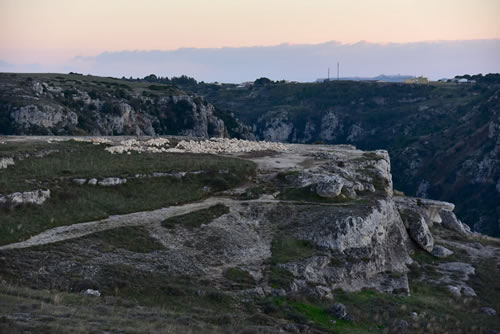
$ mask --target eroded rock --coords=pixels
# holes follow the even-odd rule
[[[432,252],[434,245],[434,239],[432,233],[431,233],[424,217],[420,212],[416,210],[402,209],[400,211],[402,219],[406,226],[408,230],[410,236],[415,243],[423,249],[430,253]]]
[[[127,178],[110,177],[109,178],[105,178],[101,180],[98,181],[98,185],[103,186],[114,186],[126,183],[127,182]]]
[[[23,192],[19,192],[13,193],[8,195],[0,196],[0,204],[8,205],[13,206],[17,206],[23,204],[34,204],[39,205],[43,204],[46,200],[50,198],[50,190],[39,190]]]
[[[0,169],[6,168],[10,165],[14,165],[14,161],[12,157],[11,159],[10,157],[8,158],[0,158]]]
[[[431,253],[432,255],[440,258],[444,258],[454,254],[454,252],[444,247],[439,245],[435,245]]]
[[[439,212],[442,218],[442,224],[445,228],[464,234],[470,233],[470,228],[466,227],[461,221],[459,221],[453,212],[447,210],[441,209]]]

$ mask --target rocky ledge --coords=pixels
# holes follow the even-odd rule
[[[99,280],[100,268],[113,262],[127,263],[142,270],[158,271],[166,275],[197,275],[206,276],[222,285],[227,268],[237,268],[248,273],[256,285],[236,292],[237,296],[268,295],[286,295],[292,293],[307,293],[330,299],[335,288],[351,291],[372,288],[385,292],[409,294],[407,272],[412,260],[411,255],[418,247],[435,256],[445,257],[450,254],[448,249],[436,245],[431,229],[435,223],[454,231],[471,233],[453,214],[454,204],[394,195],[389,157],[386,151],[363,152],[352,146],[294,145],[215,139],[195,142],[181,141],[174,152],[217,153],[251,160],[259,167],[256,177],[240,188],[228,190],[211,199],[211,203],[227,205],[227,212],[196,228],[179,225],[172,229],[165,228],[160,224],[164,217],[159,213],[151,212],[151,217],[138,221],[132,225],[144,225],[152,237],[165,246],[165,250],[150,254],[121,255],[115,259],[97,254],[95,249],[84,246],[76,239],[72,242],[66,241],[66,247],[73,249],[66,254],[84,253],[89,256],[87,263],[76,263],[77,259],[70,256],[65,260],[46,264],[51,270],[40,274],[62,277],[60,284],[66,285],[64,277],[78,276],[86,280]],[[154,152],[167,155],[169,140],[159,138],[147,140],[126,140],[103,149],[115,152]],[[109,178],[99,181],[92,179],[89,184],[122,186],[126,180]],[[109,141],[93,139],[92,143],[108,145]],[[127,222],[131,218],[114,216],[114,220]],[[74,179],[74,183],[85,184],[87,179]],[[158,177],[176,177],[168,173],[163,173]],[[258,188],[258,197],[250,195]],[[163,263],[161,270],[153,263]],[[42,199],[30,202],[42,204]],[[209,237],[210,242],[202,242]]]

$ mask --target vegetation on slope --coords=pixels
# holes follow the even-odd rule
[[[241,87],[234,85],[192,84],[180,87],[203,96],[219,109],[234,113],[244,123],[254,126],[257,137],[262,139],[304,143],[346,144],[351,143],[364,150],[385,149],[390,153],[395,187],[410,195],[424,196],[455,203],[459,217],[469,225],[484,233],[499,236],[500,232],[497,219],[499,210],[500,196],[495,186],[499,177],[497,148],[500,104],[500,74],[490,74],[486,76],[460,76],[476,80],[476,84],[434,83],[417,85],[413,84],[345,81],[335,81],[320,83],[300,83],[268,82]]]
[[[256,171],[253,163],[239,159],[212,155],[177,153],[164,154],[111,154],[105,151],[103,146],[67,141],[48,144],[43,142],[31,142],[25,145],[0,144],[0,150],[3,154],[20,156],[31,154],[31,158],[18,161],[12,168],[0,169],[0,188],[2,194],[40,189],[51,189],[51,197],[42,206],[26,205],[14,208],[6,207],[1,209],[2,221],[0,225],[0,244],[18,241],[49,228],[105,218],[110,215],[155,209],[202,199],[216,192],[231,188],[241,183]],[[76,178],[93,178],[100,179],[106,177],[116,177],[127,178],[127,183],[111,187],[107,187],[75,184],[72,180]],[[196,172],[180,178],[166,176],[157,177],[135,178],[136,174],[166,173],[175,171]],[[50,153],[42,157],[36,157],[36,152]],[[219,170],[227,170],[228,174],[220,174]]]

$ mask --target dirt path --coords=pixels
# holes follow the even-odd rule
[[[279,200],[267,199],[260,199],[249,201],[240,201],[227,198],[212,197],[200,202],[190,203],[178,206],[173,206],[150,211],[144,211],[121,215],[115,215],[101,220],[57,227],[43,232],[24,241],[0,246],[0,250],[11,249],[24,248],[53,243],[60,241],[81,237],[89,234],[119,227],[143,225],[160,222],[168,218],[184,214],[209,207],[219,203],[231,206],[244,202],[261,202],[276,203],[280,202]]]

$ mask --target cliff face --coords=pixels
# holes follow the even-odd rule
[[[347,327],[355,332],[370,333],[384,327],[396,332],[462,330],[467,331],[497,329],[499,323],[478,308],[500,309],[498,294],[498,264],[500,260],[500,242],[473,232],[454,215],[454,204],[404,196],[393,190],[390,159],[386,150],[362,151],[350,145],[314,145],[267,143],[222,139],[186,141],[178,137],[163,138],[35,137],[1,137],[0,151],[6,164],[0,171],[1,189],[9,189],[0,196],[0,286],[2,321],[12,328],[41,332],[49,313],[54,328],[71,330],[75,323],[61,309],[69,309],[83,319],[102,319],[98,321],[84,320],[80,327],[102,333],[112,322],[115,329],[130,325],[130,318],[156,323],[150,332],[164,332],[166,327],[179,324],[173,331],[178,332],[193,324],[213,332],[328,333]],[[41,294],[45,294],[42,308],[33,306]],[[27,305],[33,308],[28,322],[23,310]]]
[[[336,144],[351,143],[362,149],[387,149],[392,157],[394,181],[397,189],[414,196],[433,198],[456,203],[458,212],[465,222],[476,230],[493,235],[500,235],[499,207],[500,199],[499,143],[498,138],[500,103],[500,85],[497,80],[467,85],[439,84],[419,85],[355,82],[302,83],[274,83],[246,87],[199,85],[189,88],[204,96],[219,108],[234,112],[242,121],[252,125],[257,138],[266,140],[296,143],[311,143],[318,142]]]
[[[168,86],[124,81],[116,79],[77,75],[44,75],[0,74],[0,121],[0,134],[35,135],[39,134],[74,135],[163,135],[167,134],[203,137],[241,136],[245,130],[238,121],[230,115],[217,112],[214,107],[201,98],[187,94],[178,89]],[[228,127],[223,119],[227,120]]]
[[[364,288],[373,288],[380,291],[408,294],[407,265],[413,262],[409,256],[417,246],[431,254],[435,242],[429,228],[435,222],[441,222],[441,209],[452,214],[453,204],[420,200],[418,206],[405,197],[393,197],[392,179],[389,156],[385,151],[362,152],[351,146],[262,145],[263,157],[244,157],[257,165],[257,174],[254,181],[236,189],[229,189],[206,202],[227,206],[227,213],[197,228],[165,228],[146,214],[131,225],[144,225],[155,239],[169,248],[162,254],[158,254],[155,261],[163,262],[167,275],[209,275],[217,281],[224,279],[224,267],[238,267],[246,271],[260,284],[238,293],[248,295],[272,294],[283,295],[296,292],[315,294],[323,298],[331,298],[333,289],[339,288],[349,291],[358,291]],[[82,279],[94,280],[99,271],[86,275],[87,266],[101,266],[110,261],[88,254],[90,258],[87,264],[78,264],[71,255],[66,259],[75,265],[50,263],[49,276],[66,277],[75,267]],[[220,141],[213,140],[206,144],[202,143],[192,149],[199,153],[214,151],[239,156],[244,152],[260,149],[258,143],[234,142],[231,147]],[[53,243],[67,232],[59,231],[50,238],[50,230],[40,235],[40,243]],[[5,249],[28,248],[38,243],[33,240],[0,247]],[[172,152],[186,155],[191,149],[188,143],[180,142]],[[67,254],[84,253],[88,251],[72,249],[81,244],[65,241],[72,250]],[[133,266],[148,266],[146,261],[126,257]],[[133,176],[113,185],[118,187],[135,181]],[[86,179],[74,178],[73,183],[87,188]],[[257,186],[260,194],[253,199],[243,200],[239,198],[251,197]],[[5,174],[19,167],[14,156],[14,164],[8,167]],[[118,222],[132,219],[125,216],[113,218]],[[170,173],[157,173],[158,177],[170,178]],[[84,230],[69,239],[90,233]],[[64,280],[57,283],[64,287],[71,283]],[[106,146],[113,141],[101,140]],[[169,140],[163,140],[161,145],[168,145]],[[31,265],[21,269],[31,271]],[[12,195],[5,194],[6,202]],[[97,225],[106,226],[107,220]],[[47,145],[58,147],[57,142]],[[97,187],[104,183],[98,180]],[[208,237],[211,241],[203,244]]]
[[[161,135],[166,134],[208,137],[232,137],[298,143],[311,143],[318,142],[336,144],[351,143],[362,149],[387,149],[393,160],[393,174],[396,188],[410,195],[438,199],[456,203],[458,215],[475,230],[492,235],[500,235],[499,207],[500,199],[499,143],[500,119],[499,84],[495,80],[471,85],[416,85],[354,82],[334,82],[318,84],[274,83],[244,87],[201,84],[185,87],[195,93],[204,96],[207,100],[166,85],[77,75],[38,75],[0,74],[0,133],[11,134]]]

